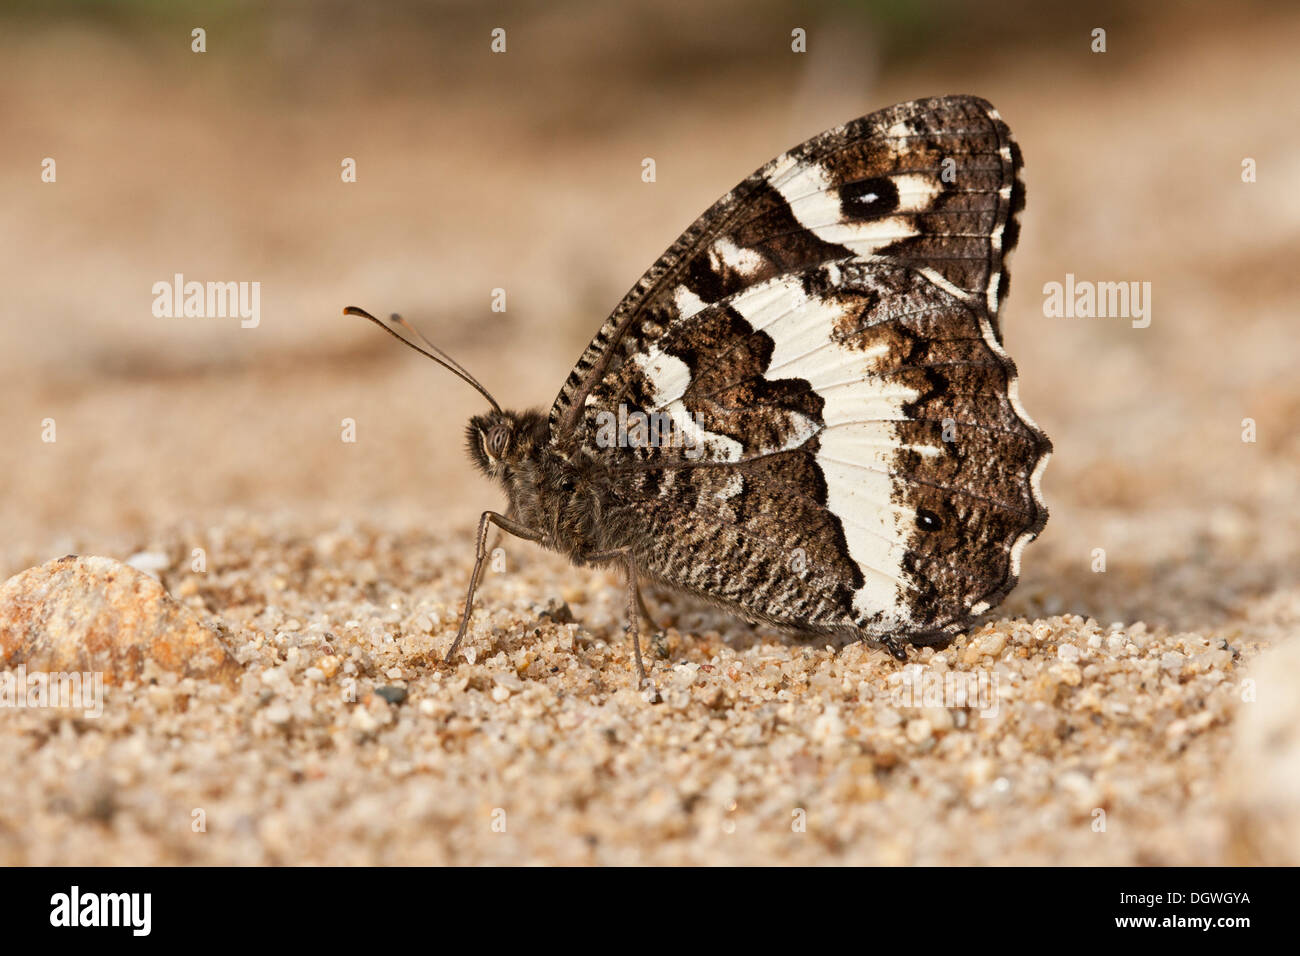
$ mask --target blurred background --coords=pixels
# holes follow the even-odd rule
[[[340,308],[400,311],[479,376],[506,407],[548,406],[589,337],[644,269],[715,199],[772,156],[825,128],[904,99],[961,91],[993,100],[1023,146],[1028,202],[1002,322],[1026,406],[1057,444],[1044,486],[1054,514],[1010,608],[1260,631],[1296,627],[1300,545],[1296,264],[1300,251],[1300,8],[1282,3],[1077,4],[839,2],[423,3],[9,2],[0,14],[4,148],[0,153],[0,310],[0,569],[5,575],[70,551],[126,555],[177,529],[218,522],[233,512],[295,515],[317,527],[354,519],[462,531],[501,497],[473,473],[461,447],[464,419],[483,408],[476,393]],[[1045,317],[1043,285],[1077,278],[1152,283],[1152,323]],[[179,273],[188,280],[260,282],[261,324],[243,329],[236,318],[155,318],[153,285]],[[491,52],[493,28],[506,30],[506,53]],[[356,420],[357,442],[340,441],[344,418]],[[791,51],[793,29],[806,30],[807,53]],[[1108,574],[1094,574],[1095,548],[1107,550]],[[656,182],[641,181],[643,158],[656,160]],[[1242,182],[1243,159],[1255,159],[1257,182]],[[506,289],[506,312],[492,312],[493,289]],[[344,159],[356,160],[356,183],[341,181]],[[1092,52],[1096,27],[1106,29],[1106,53]],[[193,29],[204,29],[206,53],[192,52]],[[56,182],[42,182],[44,159],[55,159]],[[1245,418],[1256,422],[1257,441],[1242,442]]]

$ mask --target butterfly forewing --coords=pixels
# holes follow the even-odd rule
[[[725,197],[691,227],[625,298],[588,347],[551,411],[552,444],[561,454],[581,457],[608,475],[610,522],[638,544],[640,568],[653,577],[725,602],[757,618],[806,629],[920,637],[961,625],[1001,598],[1015,582],[1020,551],[1047,519],[1036,483],[1051,446],[1017,405],[1014,367],[1001,348],[995,313],[1006,284],[1003,256],[1015,242],[1019,156],[1005,126],[986,102],[968,96],[905,103],[823,134],[771,162]],[[648,416],[649,431],[637,431],[637,414]]]
[[[1013,215],[1023,204],[1023,191],[1016,178],[1020,157],[1005,125],[990,104],[975,97],[958,96],[920,100],[894,106],[825,132],[768,163],[717,202],[685,232],[624,297],[575,365],[553,406],[550,418],[558,441],[574,428],[587,391],[609,366],[635,351],[645,336],[653,336],[665,323],[766,278],[848,256],[887,255],[916,268],[932,268],[959,288],[983,296],[996,323],[997,298],[1006,291],[1001,257],[1014,246],[1018,232]]]

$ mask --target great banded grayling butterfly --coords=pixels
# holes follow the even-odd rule
[[[576,565],[621,565],[627,580],[627,619],[640,680],[645,680],[638,633],[639,581],[646,580],[699,595],[751,620],[783,629],[875,641],[905,660],[904,645],[944,644],[1004,598],[1017,581],[1022,552],[1048,519],[1038,484],[1052,445],[1019,405],[1015,367],[1002,346],[997,313],[1009,286],[1004,257],[1015,246],[1024,198],[1019,150],[995,109],[978,97],[952,96],[902,103],[823,133],[766,164],[703,214],[634,285],[580,357],[549,411],[504,411],[477,380],[398,317],[387,323],[349,306],[473,385],[493,407],[467,425],[468,451],[477,468],[503,485],[509,502],[506,513],[484,512],[479,523],[475,564],[459,629],[445,658],[449,663],[465,636],[492,526],[567,555]]]

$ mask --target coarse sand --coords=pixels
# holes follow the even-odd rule
[[[808,863],[1165,863],[1296,862],[1297,644],[1262,655],[1260,640],[1053,614],[991,621],[942,651],[922,650],[905,666],[860,644],[835,647],[771,636],[681,599],[650,602],[667,630],[646,642],[660,703],[636,691],[630,646],[621,633],[622,590],[616,572],[572,570],[558,557],[507,541],[499,570],[488,575],[461,659],[451,668],[437,662],[456,629],[471,538],[365,526],[314,529],[250,517],[155,543],[149,552],[170,591],[207,621],[217,616],[243,675],[233,688],[148,667],[138,683],[109,689],[98,719],[49,709],[6,713],[0,758],[24,771],[0,779],[0,861],[25,864]],[[189,570],[196,545],[210,562],[201,574]]]

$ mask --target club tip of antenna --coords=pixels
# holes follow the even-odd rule
[[[365,310],[354,306],[348,306],[343,309],[343,315],[354,315],[370,319],[375,318]]]

